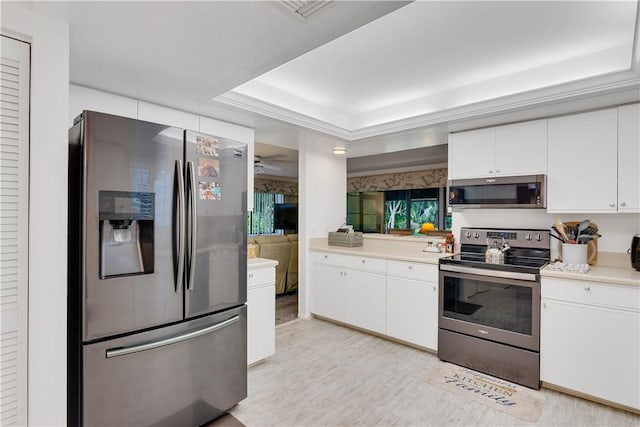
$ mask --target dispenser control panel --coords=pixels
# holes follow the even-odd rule
[[[148,219],[152,220],[154,216],[154,193],[139,192],[99,191],[99,212],[100,220],[117,220],[119,219],[124,220],[128,219],[143,220]]]
[[[133,275],[153,273],[155,261],[154,242],[154,193],[137,192],[99,191],[99,236],[100,246],[99,275],[101,279]]]

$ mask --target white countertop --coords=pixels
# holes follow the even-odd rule
[[[274,268],[278,265],[278,261],[276,260],[261,258],[255,257],[257,258],[251,258],[247,260],[247,270],[253,270],[265,268]]]
[[[453,255],[452,254],[423,252],[421,248],[414,245],[409,245],[405,247],[397,245],[386,247],[352,247],[354,248],[335,246],[330,246],[326,243],[326,239],[312,239],[309,250],[336,253],[358,256],[363,256],[411,262],[417,262],[431,264],[438,264],[440,258]]]
[[[585,281],[606,283],[611,284],[626,285],[640,287],[640,272],[630,267],[611,266],[601,265],[591,265],[588,273],[575,273],[551,270],[549,265],[541,270],[541,277],[552,277]]]
[[[426,247],[425,241],[419,238],[405,237],[388,238],[383,234],[381,240],[374,238],[364,242],[364,246],[354,248],[335,246],[329,246],[326,239],[320,238],[310,239],[310,250],[357,256],[364,256],[411,262],[417,262],[437,265],[440,258],[453,255],[451,254],[423,252],[422,248]],[[616,266],[606,265],[592,265],[588,273],[574,273],[550,270],[549,265],[541,270],[541,276],[605,283],[616,285],[640,286],[640,272],[625,264]],[[372,244],[376,241],[381,243],[386,240],[386,244]],[[622,254],[623,259],[627,254]]]

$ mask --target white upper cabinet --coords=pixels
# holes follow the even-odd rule
[[[550,119],[548,123],[548,157],[547,206],[548,212],[581,212],[604,213],[617,211],[617,168],[618,156],[617,151],[618,117],[616,108]]]
[[[200,121],[198,116],[193,114],[141,101],[138,104],[138,118],[141,120],[182,128],[194,131],[199,131]]]
[[[449,179],[461,179],[494,176],[495,150],[495,128],[487,128],[476,130],[450,134],[449,138],[448,155],[448,169]]]
[[[495,176],[535,175],[545,174],[547,170],[547,119],[496,127],[495,142]]]
[[[133,119],[137,119],[138,115],[138,101],[134,99],[71,84],[69,87],[69,111],[70,115],[69,120],[69,127],[73,126],[73,121],[83,110],[87,110],[116,115]]]
[[[547,121],[546,119],[451,134],[449,140],[449,179],[460,179],[508,176],[545,174],[547,169]]]
[[[623,212],[640,212],[640,104],[635,104],[619,107],[618,112],[618,211]]]

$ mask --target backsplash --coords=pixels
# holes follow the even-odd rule
[[[398,190],[443,187],[447,185],[447,168],[440,168],[414,172],[410,172],[354,177],[347,178],[347,192],[364,192],[375,191]]]
[[[598,238],[598,251],[609,252],[625,253],[630,246],[633,234],[640,233],[640,214],[627,213],[609,214],[548,214],[545,210],[527,209],[476,209],[457,212],[452,214],[454,236],[459,237],[460,227],[532,228],[549,229],[558,217],[562,222],[589,220],[597,225],[602,238]]]

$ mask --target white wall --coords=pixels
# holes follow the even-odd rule
[[[531,209],[474,209],[452,213],[454,235],[459,236],[460,227],[490,227],[505,228],[509,227],[520,228],[538,228],[549,229],[554,223],[556,217],[560,218],[563,222],[589,220],[597,225],[602,238],[598,239],[598,251],[625,253],[630,246],[633,234],[640,233],[640,214],[621,213],[617,214],[548,214],[545,210]]]
[[[30,158],[29,277],[28,421],[31,426],[51,426],[66,425],[66,315],[67,287],[66,276],[67,232],[67,152],[68,148],[67,123],[69,68],[69,29],[67,24],[33,12],[18,3],[2,2],[2,33],[31,42]]]
[[[311,133],[301,132],[299,140],[299,182],[298,187],[299,221],[299,317],[305,318],[309,316],[309,288],[310,279],[309,239],[316,237],[326,237],[329,231],[334,231],[346,221],[346,158],[333,154],[332,150],[336,144],[336,139]]]

